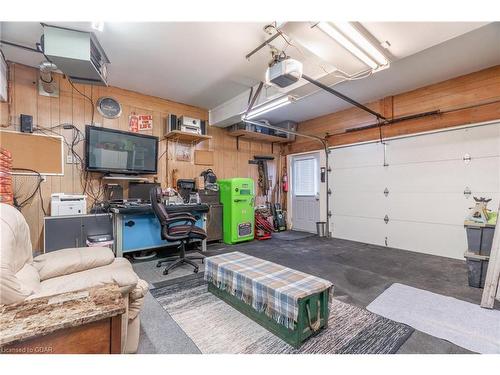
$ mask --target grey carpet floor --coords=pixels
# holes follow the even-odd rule
[[[352,305],[364,308],[394,283],[400,283],[427,290],[477,304],[480,302],[482,289],[468,287],[466,263],[462,261],[340,239],[330,239],[313,236],[304,239],[293,241],[283,241],[275,238],[265,241],[253,241],[236,245],[214,244],[208,246],[208,255],[214,255],[230,251],[239,251],[330,280],[335,286],[335,298]],[[431,336],[416,330],[397,352],[410,354],[419,353],[446,354],[453,353],[469,353],[469,351],[445,340]],[[155,268],[156,260],[145,262],[134,262],[133,266],[144,280],[156,284],[181,274],[176,271],[165,277]],[[161,336],[174,342],[179,338],[169,334],[178,330],[163,329],[160,322],[156,328],[162,331]],[[169,351],[171,346],[152,348],[151,353],[161,353]],[[189,340],[185,333],[180,345]],[[169,318],[168,313],[160,307],[161,313]],[[146,303],[144,310],[150,309],[151,305]],[[151,298],[155,304],[159,306],[155,299]],[[143,320],[141,324],[148,324]]]
[[[140,339],[139,341],[138,354],[149,354],[153,353],[174,354],[197,353],[202,353],[193,342],[150,293],[148,293],[145,298],[144,306],[141,315]]]
[[[367,308],[370,311],[396,321],[402,322],[430,335],[447,340],[472,351],[480,353],[500,354],[500,311],[496,310],[483,309],[479,305],[404,285],[395,283],[373,301]]]
[[[365,310],[333,299],[328,327],[315,336],[306,341],[299,349],[295,349],[261,326],[209,292],[206,283],[201,276],[178,279],[160,288],[152,290],[152,294],[169,313],[203,353],[212,354],[220,353],[245,354],[394,354],[414,330],[410,327],[384,318]]]

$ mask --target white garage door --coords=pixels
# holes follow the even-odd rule
[[[474,204],[472,196],[481,196],[493,198],[488,207],[497,210],[500,197],[500,124],[493,124],[385,141],[385,146],[379,143],[373,143],[333,149],[330,154],[331,172],[329,182],[332,191],[331,202],[332,221],[330,229],[334,237],[347,239],[460,259],[466,249],[466,240],[463,222],[468,210]],[[471,195],[463,194],[470,189]]]

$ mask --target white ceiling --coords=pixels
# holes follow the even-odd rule
[[[346,81],[335,85],[335,89],[359,102],[364,103],[411,90],[500,64],[500,22],[495,22],[487,25],[468,33],[391,63],[390,68],[376,73],[369,77],[355,81]],[[316,92],[293,103],[267,113],[262,117],[272,122],[291,120],[299,122],[331,113],[351,107],[351,105],[322,90],[317,90]]]
[[[210,109],[236,96],[262,80],[270,57],[267,49],[262,50],[246,61],[245,55],[268,37],[263,31],[264,23],[180,22],[144,23],[123,23],[105,22],[104,32],[95,32],[111,62],[109,70],[109,84],[115,86],[165,98]],[[341,83],[335,87],[361,101],[369,100],[407,90],[500,63],[499,24],[492,24],[464,22],[446,23],[403,23],[363,22],[362,26],[380,42],[388,41],[391,45],[387,51],[393,61],[390,68],[365,79]],[[307,97],[272,113],[268,118],[275,121],[288,119],[299,121],[344,108],[345,104],[328,94],[321,92]],[[2,39],[31,46],[38,42],[42,32],[41,25],[31,22],[2,22]],[[44,57],[35,53],[7,46],[1,46],[9,60],[33,66],[37,66]],[[308,50],[302,55],[289,49],[294,58],[310,60],[309,69],[315,64],[313,55]],[[59,25],[90,31],[90,23],[55,23]]]

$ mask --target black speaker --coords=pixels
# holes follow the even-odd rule
[[[206,129],[206,122],[205,120],[201,120],[200,122],[201,132],[202,135],[206,135],[207,134]]]
[[[21,114],[20,117],[20,128],[21,132],[33,133],[33,117],[29,115]]]
[[[175,130],[178,130],[178,125],[177,116],[173,114],[169,114],[167,117],[166,122],[165,134]]]
[[[107,201],[115,200],[119,200],[123,199],[123,188],[121,185],[117,184],[106,184],[105,187],[105,197]]]

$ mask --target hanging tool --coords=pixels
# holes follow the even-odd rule
[[[267,201],[268,192],[270,187],[269,184],[269,179],[267,161],[275,160],[274,156],[254,156],[254,159],[248,161],[249,164],[253,164],[258,166],[258,172],[259,176],[258,181],[258,185],[260,189],[263,196],[266,196]]]

